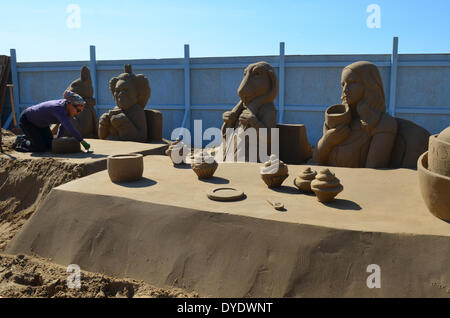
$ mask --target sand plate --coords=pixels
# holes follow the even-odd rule
[[[240,190],[234,188],[228,187],[221,187],[210,190],[207,194],[207,197],[212,200],[219,201],[236,201],[242,199],[244,196],[244,192]]]

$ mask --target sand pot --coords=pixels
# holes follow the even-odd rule
[[[122,155],[112,155],[107,158],[107,165],[108,173],[112,182],[119,182],[136,181],[142,178],[143,170],[143,154],[132,154]]]
[[[312,189],[311,188],[311,183],[315,178],[317,174],[317,172],[310,169],[312,168],[309,167],[303,171],[298,177],[294,179],[294,185],[301,191],[308,193],[313,193]]]
[[[175,140],[177,141],[172,142],[169,146],[167,150],[165,152],[166,155],[170,157],[174,166],[185,164],[187,155],[188,155],[188,149],[184,143],[178,139]],[[177,161],[181,159],[180,163]],[[174,156],[171,155],[173,154]]]
[[[330,202],[335,198],[335,196],[343,190],[343,186],[340,184],[340,180],[328,169],[324,169],[319,173],[311,183],[311,188],[317,196],[318,201],[325,203]]]
[[[429,170],[428,167],[428,152],[426,152],[420,156],[417,163],[418,171],[419,184],[423,199],[430,212],[437,217],[450,222],[450,177],[438,174]]]
[[[81,146],[79,141],[72,137],[62,137],[60,138],[56,138],[52,140],[52,152],[55,153],[76,153],[81,152]]]
[[[327,108],[326,112],[325,113],[325,122],[328,128],[334,128],[342,124],[348,125],[351,121],[351,114],[350,109],[348,106],[341,104],[336,104],[338,105],[333,105]]]
[[[428,164],[429,170],[438,174],[445,176],[450,177],[450,126],[439,134],[430,136],[429,141],[428,159]]]
[[[216,170],[218,166],[218,163],[214,161],[213,163],[209,163],[203,162],[199,164],[193,164],[191,165],[192,169],[197,175],[199,179],[211,178]]]

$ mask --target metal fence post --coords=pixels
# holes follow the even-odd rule
[[[91,45],[90,48],[90,69],[92,82],[94,94],[94,99],[95,97],[97,104],[98,102],[98,97],[97,80],[97,76],[96,57],[96,49],[94,45]]]
[[[184,48],[184,83],[185,107],[185,111],[182,124],[181,127],[183,128],[187,128],[186,124],[189,128],[190,126],[188,119],[188,118],[190,114],[190,106],[191,108],[190,99],[190,54],[189,45],[185,43]]]
[[[394,37],[393,40],[393,46],[391,58],[391,63],[390,82],[390,86],[389,107],[389,113],[393,116],[395,116],[396,100],[397,81],[398,59],[398,37]]]
[[[279,95],[278,93],[279,101],[279,116],[278,121],[279,123],[283,123],[284,117],[284,109],[285,81],[285,44],[284,42],[280,42],[280,47],[279,68]]]

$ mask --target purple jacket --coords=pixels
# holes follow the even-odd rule
[[[77,130],[72,124],[68,115],[66,111],[65,106],[66,99],[61,99],[57,100],[52,100],[41,103],[27,108],[23,113],[26,114],[26,118],[37,127],[44,128],[49,126],[52,124],[61,124],[57,134],[57,138],[58,138],[64,135],[65,131],[67,135],[71,135],[79,141],[83,141],[83,138]]]

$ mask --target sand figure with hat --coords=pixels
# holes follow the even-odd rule
[[[423,128],[409,121],[393,117],[386,112],[385,96],[382,80],[378,69],[372,62],[360,61],[349,65],[343,69],[341,78],[342,94],[341,98],[342,104],[329,107],[326,112],[323,134],[316,147],[313,158],[315,162],[324,165],[359,168],[359,167],[374,168],[401,167],[414,168],[418,157],[426,150],[429,133]]]
[[[131,65],[126,64],[124,68],[124,73],[112,78],[109,83],[110,90],[114,97],[117,106],[101,116],[99,122],[98,134],[100,139],[145,142],[147,141],[147,122],[144,110],[151,93],[149,82],[147,78],[142,74],[135,75],[132,71]]]

